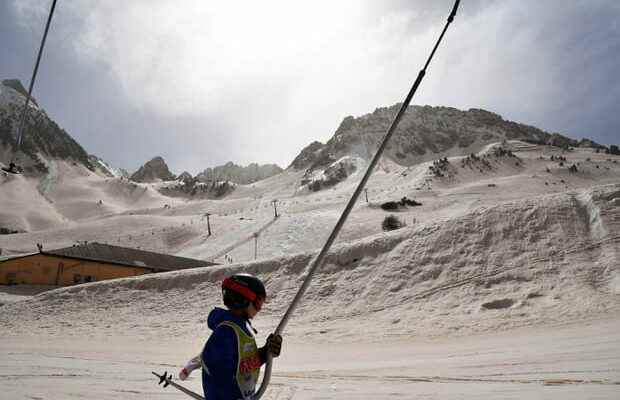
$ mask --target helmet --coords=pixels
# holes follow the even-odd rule
[[[266,298],[266,292],[264,284],[260,279],[253,275],[245,273],[239,273],[231,276],[225,279],[222,284],[222,289],[224,304],[231,309],[247,308],[252,302],[257,310],[261,309],[263,303]]]

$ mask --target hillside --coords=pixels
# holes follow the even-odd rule
[[[197,181],[204,183],[210,183],[216,181],[229,181],[233,183],[245,185],[268,178],[282,172],[282,168],[275,164],[268,164],[260,165],[256,163],[252,163],[244,167],[231,162],[226,163],[226,164],[212,168],[207,168],[196,176]]]
[[[620,222],[617,218],[620,204],[620,184],[569,193],[547,195],[525,200],[504,202],[490,207],[480,207],[443,222],[431,222],[389,233],[383,233],[334,248],[316,277],[288,332],[295,337],[310,337],[324,331],[323,338],[333,340],[365,336],[382,337],[385,326],[390,326],[390,335],[407,335],[413,328],[415,335],[428,336],[502,330],[516,327],[572,321],[620,312]],[[3,306],[0,322],[12,336],[44,330],[47,335],[86,334],[94,329],[116,335],[128,334],[156,338],[162,335],[177,335],[199,329],[201,322],[197,315],[219,303],[219,285],[223,276],[233,271],[246,271],[258,274],[266,281],[271,300],[259,327],[272,324],[272,319],[282,314],[298,286],[304,270],[314,254],[310,252],[235,266],[199,269],[76,286],[39,295],[31,300]],[[186,322],[167,325],[159,323],[164,315],[174,315],[174,319]],[[360,332],[357,327],[371,315],[375,323]],[[64,306],[52,313],[61,302]],[[158,330],[150,329],[157,322]],[[197,299],[187,304],[187,298]],[[104,315],[97,310],[108,310]]]
[[[448,107],[410,106],[405,113],[383,155],[384,160],[407,167],[440,158],[477,153],[490,143],[518,140],[541,145],[549,145],[561,148],[577,147],[606,148],[585,138],[578,141],[556,133],[551,134],[535,127],[506,120],[499,115],[482,109],[472,109],[464,111]],[[307,186],[310,190],[315,191],[330,187],[344,180],[355,171],[362,168],[375,152],[379,143],[399,109],[400,103],[390,107],[377,108],[374,112],[358,117],[346,116],[327,143],[314,142],[302,150],[288,168],[306,171],[300,183]]]
[[[130,176],[131,181],[146,183],[160,181],[169,181],[175,179],[175,175],[171,173],[167,164],[161,156],[156,156],[143,165],[135,172]]]
[[[408,166],[432,159],[459,154],[467,154],[478,151],[486,144],[508,140],[523,140],[562,147],[566,144],[576,146],[578,142],[558,134],[553,135],[534,127],[505,120],[497,114],[480,109],[472,109],[464,111],[448,107],[410,106],[405,113],[391,141],[388,145],[384,156],[401,165]],[[307,157],[304,163],[301,159],[293,163],[296,169],[305,168],[312,170],[326,166],[344,156],[356,156],[367,160],[371,157],[400,107],[400,103],[389,107],[378,108],[373,112],[354,119],[353,115],[344,118],[332,137],[320,150],[316,144],[312,145],[313,150],[318,151],[315,157]]]
[[[85,169],[79,170],[67,163],[53,162],[55,173],[42,183],[19,176],[0,176],[0,199],[4,207],[0,211],[0,226],[29,233],[0,236],[0,245],[6,254],[32,251],[37,243],[45,243],[46,247],[64,247],[78,240],[85,240],[116,244],[121,241],[127,245],[154,251],[170,252],[196,258],[224,260],[223,250],[236,261],[250,259],[253,255],[253,233],[266,229],[259,239],[258,258],[273,257],[315,249],[321,246],[361,175],[357,171],[347,179],[328,190],[309,192],[298,186],[305,172],[290,170],[251,185],[240,185],[223,198],[202,198],[188,202],[184,197],[172,198],[160,192],[168,183],[145,184],[130,182],[122,178],[103,178]],[[443,220],[462,214],[475,206],[491,206],[503,201],[518,200],[534,196],[586,189],[599,185],[617,183],[620,158],[580,148],[570,152],[551,147],[509,142],[514,156],[494,156],[496,147],[487,146],[474,161],[471,157],[450,157],[442,172],[435,167],[437,160],[409,167],[383,162],[367,184],[369,204],[362,198],[341,233],[339,241],[352,241],[381,232],[381,223],[387,213],[378,206],[384,202],[399,200],[404,196],[421,202],[422,206],[399,211],[398,216],[411,226],[421,222]],[[210,212],[214,235],[206,239],[206,212]],[[273,223],[273,199],[282,217]],[[570,172],[573,164],[578,172]]]
[[[467,392],[481,399],[539,397],[556,399],[594,397],[615,399],[620,375],[620,340],[617,334],[620,324],[620,157],[581,147],[571,151],[510,140],[485,146],[476,154],[438,159],[408,167],[384,160],[368,182],[368,201],[360,198],[337,241],[285,331],[283,355],[276,361],[272,383],[265,398],[434,398],[441,392],[448,398],[460,398]],[[0,351],[7,364],[0,373],[7,376],[4,391],[12,398],[52,394],[60,399],[87,393],[100,400],[122,397],[139,399],[179,395],[147,378],[150,371],[174,373],[201,349],[209,334],[205,318],[212,307],[220,305],[220,280],[235,271],[253,272],[265,279],[270,300],[254,322],[260,345],[273,330],[302,280],[305,268],[325,240],[360,177],[358,170],[329,189],[313,192],[298,187],[305,171],[290,170],[250,185],[240,185],[224,198],[187,201],[163,196],[159,190],[166,182],[134,183],[122,178],[103,178],[84,168],[55,160],[53,180],[46,181],[46,197],[39,201],[36,180],[22,176],[0,176],[0,222],[19,219],[28,232],[0,236],[3,254],[33,251],[37,242],[54,249],[83,239],[216,261],[222,266],[86,284],[44,292],[37,286],[18,293],[13,287],[0,289],[0,325],[4,334]],[[389,233],[380,228],[386,215],[394,215],[407,226]],[[384,212],[381,206],[406,197],[422,204]],[[200,391],[200,375],[196,372],[184,385]],[[206,236],[206,212],[211,213],[212,236]],[[279,216],[275,219],[272,200],[276,200]],[[65,384],[50,385],[50,378]]]
[[[60,159],[80,164],[89,169],[93,169],[88,154],[72,137],[47,115],[45,111],[34,102],[30,103],[28,116],[25,123],[20,159],[26,174],[40,176],[49,172],[48,159]],[[19,81],[13,80],[5,80],[0,83],[0,162],[6,165],[11,161],[13,150],[16,146],[21,113],[27,93]]]
[[[245,167],[237,165],[232,162],[212,168],[208,168],[193,177],[188,172],[184,172],[177,177],[176,181],[159,186],[158,190],[164,195],[172,197],[179,197],[193,200],[216,199],[222,199],[228,196],[236,190],[239,185],[251,185],[259,181],[275,176],[283,171],[280,167],[275,164],[270,164],[260,165],[253,163]]]

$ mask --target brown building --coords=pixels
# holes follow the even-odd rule
[[[115,246],[93,242],[60,249],[13,256],[0,257],[0,285],[23,284],[65,286],[76,284],[160,272],[210,266],[215,264],[210,262]]]

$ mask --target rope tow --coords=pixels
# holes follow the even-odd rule
[[[44,32],[39,48],[35,65],[31,78],[27,95],[22,109],[16,144],[12,159],[7,169],[2,169],[8,172],[16,174],[20,173],[22,169],[18,164],[18,154],[21,149],[21,145],[23,140],[24,128],[28,113],[28,106],[32,96],[33,89],[41,59],[47,36],[55,9],[57,0],[52,0],[52,4],[49,13]]]
[[[378,149],[371,161],[364,175],[349,201],[326,242],[318,255],[310,265],[307,275],[276,329],[273,335],[278,335],[282,333],[291,316],[305,293],[316,270],[321,266],[326,255],[335,240],[363,190],[372,172],[382,155],[388,142],[392,136],[424,77],[427,69],[437,49],[449,26],[453,21],[456,15],[460,0],[456,0],[445,25],[423,68],[419,73],[414,83],[389,128],[384,136]],[[273,364],[273,358],[268,352],[265,373],[259,389],[253,397],[253,400],[259,400],[265,392],[270,381]]]

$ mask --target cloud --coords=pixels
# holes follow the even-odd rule
[[[532,3],[524,7],[522,2],[505,2],[488,8],[482,13],[455,27],[454,34],[458,39],[451,42],[451,52],[440,64],[441,71],[433,77],[443,76],[447,79],[433,82],[435,90],[440,84],[451,88],[446,96],[433,98],[434,102],[447,102],[463,107],[488,107],[508,116],[549,129],[562,130],[570,134],[584,134],[579,119],[592,119],[589,107],[593,105],[604,108],[618,101],[618,85],[612,71],[620,69],[620,58],[611,56],[620,50],[620,37],[615,19],[620,13],[619,4],[608,2],[577,2],[569,4],[557,2]],[[616,94],[608,97],[609,89]],[[448,68],[456,73],[449,75]]]
[[[309,141],[328,139],[345,115],[360,115],[403,100],[441,30],[453,1],[318,1],[305,3],[284,1],[252,2],[157,1],[135,0],[118,7],[116,2],[86,1],[60,3],[48,46],[57,56],[53,73],[44,78],[65,83],[44,85],[40,94],[54,98],[54,110],[62,124],[94,153],[133,169],[150,157],[161,153],[176,170],[196,171],[230,159],[240,162],[277,162],[285,167]],[[613,139],[605,133],[620,121],[614,110],[620,97],[616,73],[620,69],[618,24],[619,4],[612,1],[573,2],[465,1],[435,58],[414,103],[486,108],[512,119],[579,136],[592,136],[604,142]],[[19,0],[13,9],[22,29],[40,32],[47,10],[38,0]]]

